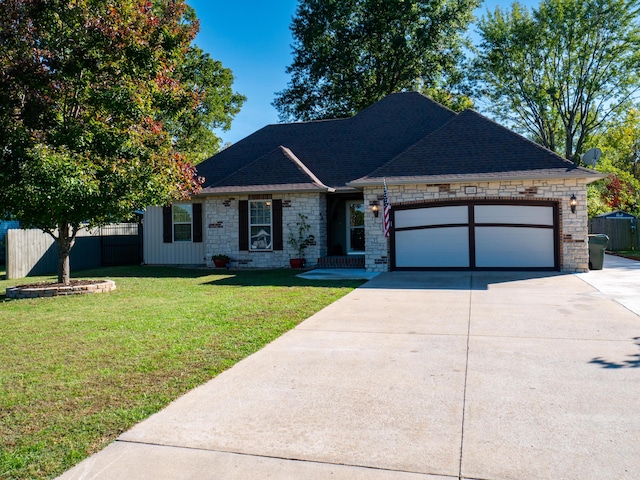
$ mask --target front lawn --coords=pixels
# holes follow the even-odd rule
[[[320,282],[299,279],[292,270],[250,271],[223,271],[153,267],[115,267],[77,273],[79,278],[116,280],[117,290],[107,294],[27,300],[5,300],[5,288],[16,284],[55,280],[51,277],[8,281],[0,276],[0,479],[52,478],[104,447],[131,426],[157,411],[182,394],[213,377],[262,347],[309,316],[348,293],[362,281]]]

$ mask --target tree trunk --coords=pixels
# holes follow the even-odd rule
[[[58,236],[56,240],[58,247],[58,282],[66,285],[70,284],[70,260],[69,262],[70,251],[73,246],[75,239],[75,235],[70,235],[69,230],[69,223],[62,223],[58,225]]]

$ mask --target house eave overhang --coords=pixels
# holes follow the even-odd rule
[[[474,174],[452,175],[396,177],[363,178],[349,182],[346,185],[356,188],[377,187],[382,186],[385,181],[389,185],[402,185],[425,184],[435,185],[440,184],[489,182],[512,181],[547,180],[562,179],[585,179],[588,184],[606,177],[606,175],[596,172],[584,174],[573,171],[548,174],[538,174],[534,172],[515,172],[512,174]]]
[[[335,189],[323,185],[307,184],[273,184],[271,185],[232,186],[211,187],[202,189],[202,192],[192,197],[203,197],[215,195],[227,195],[232,194],[237,195],[248,194],[275,193],[332,193]]]

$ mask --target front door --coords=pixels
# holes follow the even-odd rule
[[[364,203],[361,201],[348,201],[347,204],[347,252],[350,254],[364,254],[365,248]]]

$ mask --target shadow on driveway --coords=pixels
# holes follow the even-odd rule
[[[461,271],[396,271],[381,274],[360,287],[366,289],[397,289],[420,290],[424,289],[435,290],[487,290],[491,284],[507,283],[555,277],[569,275],[565,273],[552,271],[548,272],[540,271],[475,271],[471,272]]]

